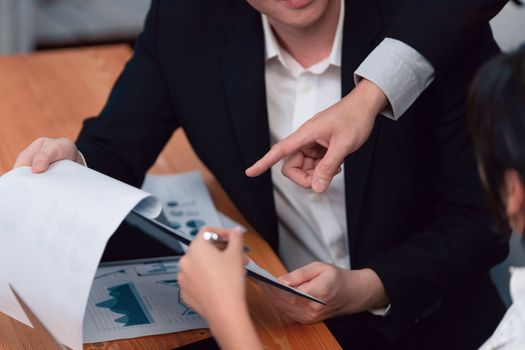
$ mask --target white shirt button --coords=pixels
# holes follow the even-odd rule
[[[302,91],[303,93],[307,93],[311,91],[312,87],[310,84],[304,84],[302,87]]]
[[[322,193],[315,193],[313,194],[312,195],[312,201],[315,202],[319,202],[323,201],[324,196],[323,195]]]
[[[347,253],[343,247],[342,248],[341,244],[337,244],[334,248],[335,253],[335,257],[338,259],[343,258],[346,254]]]

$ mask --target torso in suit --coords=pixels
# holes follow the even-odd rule
[[[486,211],[465,116],[465,102],[468,85],[479,65],[498,51],[487,25],[476,32],[476,40],[460,48],[444,74],[438,73],[434,82],[398,122],[379,117],[370,138],[361,149],[344,160],[348,232],[352,268],[372,268],[381,278],[392,306],[390,316],[382,318],[365,313],[332,320],[328,323],[344,348],[475,349],[488,338],[505,311],[488,276],[488,269],[506,256],[505,240],[491,230],[490,216]],[[243,171],[267,152],[270,145],[264,83],[264,42],[260,15],[243,0],[153,1],[144,31],[137,41],[135,53],[119,79],[100,117],[87,120],[77,142],[90,167],[137,186],[175,129],[182,126],[199,157],[213,173],[246,219],[274,248],[278,247],[277,223],[270,173],[251,180]],[[404,1],[381,0],[353,0],[346,2],[342,60],[342,91],[345,96],[353,87],[353,73],[359,64],[380,41],[403,8]]]

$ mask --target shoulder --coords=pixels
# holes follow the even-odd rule
[[[375,0],[376,9],[379,13],[383,22],[383,25],[388,26],[392,24],[397,18],[398,20],[398,15],[406,8],[407,4],[407,0]]]
[[[246,8],[251,8],[246,0],[153,0],[151,7],[152,16],[157,19],[158,27],[161,31],[174,33],[172,35],[182,35],[196,38],[204,36],[205,37],[204,33],[209,33],[217,30],[226,23],[237,21],[239,16],[244,14],[238,12],[246,12]]]
[[[191,52],[196,53],[195,48],[204,48],[208,50],[222,45],[229,29],[247,23],[255,23],[260,24],[260,14],[245,0],[153,0],[149,16],[155,24],[155,33],[160,47],[172,48],[176,46],[180,49],[186,49],[185,53]]]

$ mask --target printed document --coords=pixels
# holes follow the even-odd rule
[[[154,259],[138,262],[130,261],[105,267],[99,267],[91,290],[84,320],[84,343],[90,343],[183,331],[188,329],[207,328],[206,322],[196,313],[183,303],[181,297],[177,277],[178,271],[178,257],[169,259]]]
[[[160,214],[161,206],[155,199],[145,192],[70,161],[53,163],[47,172],[34,175],[29,167],[17,168],[0,177],[0,311],[28,325],[29,321],[9,288],[9,283],[13,286],[36,315],[59,342],[73,349],[82,349],[82,322],[92,282],[107,241],[130,211],[134,209],[147,217],[154,218]]]

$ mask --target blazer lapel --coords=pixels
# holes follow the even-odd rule
[[[243,0],[236,2],[235,7],[232,11],[232,16],[225,25],[227,39],[222,51],[222,64],[225,93],[233,128],[241,157],[245,168],[249,167],[265,154],[269,150],[270,142],[265,86],[264,37],[262,27],[261,15]],[[259,222],[253,223],[257,230],[265,237],[272,247],[277,248],[278,238],[271,175],[269,171],[262,175],[249,180],[252,193],[248,195],[255,201],[254,206],[258,208],[256,215]]]
[[[234,128],[246,168],[251,165],[266,153],[270,145],[265,88],[264,39],[260,14],[249,6],[245,1],[239,1],[228,24],[227,33],[229,40],[222,51],[222,61],[226,95]]]
[[[354,72],[374,47],[375,42],[381,31],[382,25],[376,4],[374,0],[347,0],[345,6],[345,16],[342,55],[342,92],[345,97],[354,87]],[[367,142],[356,152],[346,158],[344,171],[345,175],[347,222],[351,257],[354,261],[357,241],[357,231],[362,204],[376,139],[382,118],[378,118],[371,135]]]

